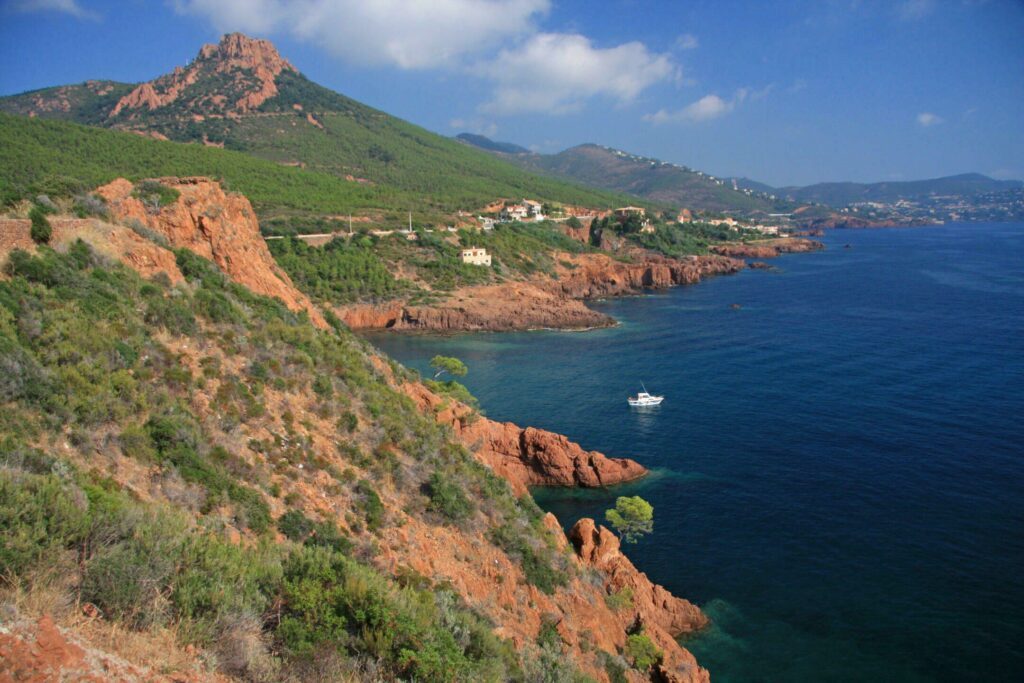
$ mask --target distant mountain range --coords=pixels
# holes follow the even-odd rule
[[[609,190],[624,192],[653,201],[704,211],[772,212],[781,208],[778,202],[761,193],[734,189],[731,183],[683,166],[595,144],[578,145],[555,154],[538,154],[512,143],[494,141],[483,136],[463,133],[457,136],[459,140],[495,154],[525,169]]]
[[[914,181],[868,183],[832,182],[803,186],[776,187],[747,178],[719,178],[675,164],[594,144],[579,145],[555,154],[536,154],[512,143],[493,141],[483,136],[462,134],[460,140],[496,154],[525,168],[594,186],[699,210],[722,211],[783,211],[801,204],[819,204],[840,208],[864,202],[894,204],[901,200],[941,197],[969,197],[1024,188],[1024,182],[1016,180],[998,180],[976,173]]]
[[[771,193],[799,202],[827,204],[833,206],[846,206],[864,202],[893,203],[902,200],[911,200],[936,196],[959,196],[968,197],[981,194],[1024,188],[1024,182],[1017,180],[999,180],[977,173],[967,173],[958,175],[914,181],[891,181],[871,183],[839,182],[829,182],[800,187],[794,186],[776,188],[744,178],[736,179],[738,187]]]
[[[524,147],[511,143],[500,142],[494,141],[482,135],[467,133],[462,133],[456,136],[456,139],[475,147],[488,151],[509,154],[531,154],[530,150]]]

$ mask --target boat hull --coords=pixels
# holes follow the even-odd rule
[[[664,397],[656,397],[658,398],[644,399],[646,400],[627,399],[628,404],[632,407],[643,407],[660,405],[664,399]]]

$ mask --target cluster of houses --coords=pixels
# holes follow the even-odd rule
[[[711,219],[706,221],[708,224],[716,226],[726,226],[733,230],[743,229],[756,231],[762,234],[778,236],[780,232],[779,226],[758,224],[748,225],[742,224],[730,217],[720,219]]]
[[[518,221],[522,222],[531,221],[541,221],[545,219],[543,212],[543,205],[539,202],[525,198],[521,203],[507,204],[503,207],[499,214],[499,221],[506,222]]]

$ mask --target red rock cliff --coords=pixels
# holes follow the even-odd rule
[[[635,461],[624,458],[609,458],[596,451],[587,451],[562,435],[530,427],[522,428],[510,422],[501,423],[474,414],[466,406],[435,394],[420,383],[407,383],[401,387],[425,412],[433,413],[438,422],[451,426],[457,438],[498,474],[508,481],[517,495],[525,494],[530,486],[603,487],[634,480],[646,475],[648,470]]]
[[[292,310],[306,310],[316,326],[327,327],[326,322],[318,309],[294,285],[287,274],[275,262],[260,234],[258,222],[252,206],[244,196],[225,192],[219,183],[206,178],[163,178],[161,183],[181,193],[174,203],[154,210],[133,195],[134,185],[128,180],[118,179],[95,191],[106,200],[114,217],[121,221],[136,220],[167,238],[171,246],[186,248],[214,262],[232,279],[259,294],[279,298]]]
[[[709,681],[709,673],[704,669],[700,668],[691,653],[679,646],[675,639],[679,635],[692,632],[707,626],[708,620],[698,607],[686,600],[674,596],[662,586],[652,583],[645,574],[639,571],[621,551],[619,539],[605,527],[596,525],[592,519],[585,518],[578,521],[569,532],[568,536],[581,563],[598,571],[605,577],[605,589],[608,594],[630,591],[633,597],[632,608],[623,615],[629,625],[642,624],[644,631],[666,654],[658,672],[662,680],[684,682]]]

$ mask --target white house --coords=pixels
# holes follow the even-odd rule
[[[524,199],[523,203],[527,208],[530,216],[534,217],[537,220],[541,220],[544,218],[543,211],[543,207],[542,203],[532,200]]]
[[[462,261],[468,264],[484,266],[491,266],[491,257],[484,248],[471,247],[462,250],[461,255]]]
[[[502,210],[500,214],[501,221],[522,221],[526,220],[530,213],[529,208],[524,204],[514,204],[512,205],[506,205]]]

